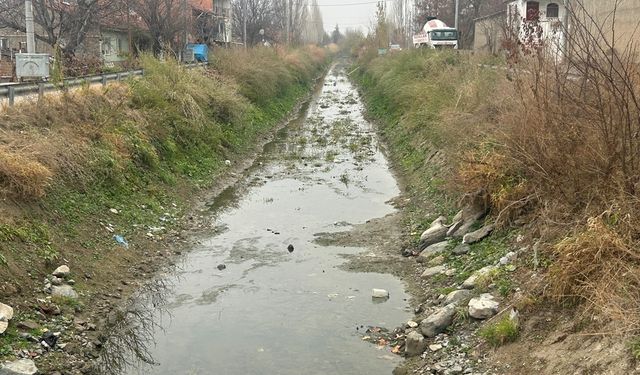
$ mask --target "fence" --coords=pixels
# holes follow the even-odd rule
[[[145,75],[143,69],[136,70],[88,76],[82,77],[65,79],[62,83],[56,84],[49,82],[28,83],[12,84],[0,86],[0,104],[3,100],[7,100],[9,106],[14,106],[17,97],[33,96],[37,94],[39,101],[43,97],[45,93],[59,91],[81,86],[85,85],[100,84],[105,85],[109,82],[116,81],[120,81],[132,77]],[[192,68],[206,66],[208,63],[193,63],[184,65],[188,68]]]

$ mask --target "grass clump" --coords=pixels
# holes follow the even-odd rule
[[[499,347],[516,340],[519,335],[519,328],[516,320],[512,318],[506,314],[496,322],[488,325],[480,329],[478,333],[480,337],[484,339],[487,343],[493,347]]]

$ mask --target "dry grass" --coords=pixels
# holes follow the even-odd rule
[[[0,185],[4,188],[5,192],[25,199],[38,198],[43,196],[47,187],[51,180],[53,174],[50,170],[35,159],[35,155],[17,151],[11,151],[4,148],[0,148]]]
[[[490,137],[491,141],[467,154],[459,175],[461,185],[476,188],[483,187],[491,192],[497,221],[508,224],[525,217],[542,243],[548,243],[546,255],[550,262],[546,295],[557,301],[581,304],[582,310],[591,320],[606,323],[614,320],[617,333],[640,333],[640,230],[638,196],[640,189],[640,75],[635,44],[617,45],[606,38],[607,33],[578,3],[571,14],[572,31],[568,54],[558,62],[546,47],[538,48],[532,55],[521,57],[512,74],[514,93],[500,109],[499,120],[500,125]]]

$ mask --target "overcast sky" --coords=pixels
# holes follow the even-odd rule
[[[349,28],[353,29],[358,28],[366,33],[374,22],[376,9],[376,0],[317,0],[319,6],[322,13],[325,30],[330,33],[334,28],[337,23],[340,27],[340,31],[344,31]]]

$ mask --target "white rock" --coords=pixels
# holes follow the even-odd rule
[[[468,307],[470,316],[476,319],[486,319],[498,314],[499,304],[494,298],[491,294],[485,293],[479,297],[473,298],[469,301]]]
[[[444,300],[445,305],[452,304],[458,305],[460,304],[471,297],[471,291],[463,289],[464,290],[458,290],[450,292],[446,297],[445,302]]]
[[[413,321],[408,321],[407,324],[410,328],[414,328],[418,327],[419,324],[417,322]]]
[[[63,277],[63,278],[70,274],[70,270],[68,266],[66,265],[61,265],[63,266],[59,266],[56,270],[53,271],[52,275],[58,277]]]
[[[114,214],[118,214],[119,212],[117,209],[113,208],[112,207],[109,211]]]
[[[421,277],[423,278],[427,278],[440,274],[444,273],[446,271],[446,267],[441,265],[442,266],[439,266],[428,268],[422,273]]]
[[[78,295],[76,291],[69,285],[63,285],[61,286],[52,286],[52,290],[51,293],[52,297],[61,297],[73,299],[77,299]]]
[[[429,345],[429,349],[433,352],[435,352],[440,350],[444,347],[440,344],[431,344],[433,345]]]
[[[491,272],[497,267],[494,266],[487,266],[477,271],[464,281],[462,285],[461,286],[462,289],[474,289],[476,286],[478,278],[482,277],[489,274]]]
[[[33,375],[38,373],[38,369],[33,361],[29,359],[21,359],[16,361],[5,364],[0,367],[0,375]]]
[[[12,319],[14,314],[13,308],[5,304],[1,303],[0,304],[0,321],[8,321]]]
[[[226,166],[230,166],[231,165],[231,161],[229,160],[225,160],[225,164]]]
[[[389,298],[389,293],[387,290],[381,289],[373,289],[372,292],[372,297],[375,298]]]
[[[444,217],[440,217],[434,221],[429,228],[422,233],[419,246],[420,250],[424,249],[431,245],[442,241],[445,239],[448,229],[448,228],[444,223],[446,219]]]
[[[0,334],[3,334],[6,330],[8,328],[8,324],[10,324],[6,321],[0,321]]]

